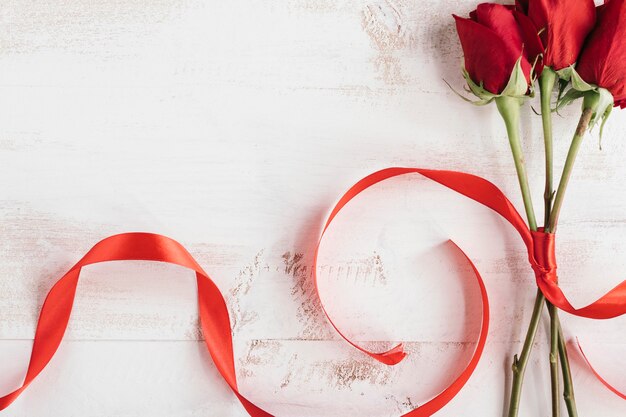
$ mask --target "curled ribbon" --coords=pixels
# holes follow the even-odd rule
[[[606,387],[618,396],[625,400],[626,400],[626,395],[613,386],[598,373],[591,364],[589,360],[585,354],[581,346],[579,341],[577,339],[577,344],[580,352],[585,362],[588,366],[596,378]]]
[[[59,347],[68,324],[81,270],[85,266],[102,262],[135,260],[163,262],[180,265],[196,272],[200,322],[206,346],[218,370],[251,417],[274,417],[250,401],[239,392],[235,370],[230,321],[224,297],[209,276],[182,245],[168,237],[147,233],[125,233],[107,238],[97,244],[52,287],[45,300],[40,314],[29,364],[24,382],[18,389],[0,398],[0,410],[7,408],[28,386],[48,364]],[[389,168],[374,173],[362,179],[344,194],[331,212],[325,224],[315,251],[313,274],[317,289],[317,257],[324,234],[337,214],[349,201],[368,188],[381,181],[401,175],[417,173],[490,208],[502,216],[518,231],[528,250],[529,261],[535,273],[537,284],[548,300],[560,309],[579,316],[598,319],[604,319],[618,316],[626,313],[626,280],[595,302],[578,310],[571,305],[557,284],[554,235],[540,231],[531,232],[512,204],[494,184],[480,177],[465,173],[414,168]],[[482,324],[475,352],[463,372],[443,391],[430,401],[407,413],[403,417],[429,417],[444,406],[459,392],[475,370],[485,346],[489,320],[489,308],[487,294],[482,278],[471,261],[459,247],[454,245],[465,256],[475,275],[482,297]],[[398,364],[406,355],[401,344],[386,352],[377,353],[366,350],[347,338],[332,321],[322,303],[322,307],[331,324],[348,343],[378,361],[388,365]]]
[[[200,322],[206,346],[218,370],[249,414],[254,417],[273,417],[245,398],[238,390],[234,362],[230,322],[226,303],[221,293],[209,276],[181,244],[165,236],[147,233],[125,233],[106,238],[97,244],[52,287],[45,300],[39,317],[30,361],[24,382],[18,389],[0,399],[0,410],[5,409],[19,396],[47,365],[58,349],[68,324],[81,270],[85,266],[103,262],[135,260],[165,262],[188,268],[196,272]]]

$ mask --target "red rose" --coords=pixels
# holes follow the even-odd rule
[[[576,70],[582,79],[588,83],[596,85],[609,91],[613,96],[615,106],[626,107],[626,5],[624,0],[610,0],[597,8],[597,23],[589,37],[576,66]]]
[[[531,80],[532,63],[534,58],[541,49],[540,41],[529,18],[509,7],[497,4],[483,3],[478,6],[476,10],[471,13],[469,19],[455,16],[456,26],[464,54],[465,68],[471,80],[491,94],[498,95],[505,89],[519,59],[522,72],[526,80],[526,90]],[[523,95],[527,91],[519,91],[518,95]]]
[[[537,29],[545,50],[542,63],[556,71],[573,65],[577,59],[587,36],[594,26],[596,15],[594,0],[517,0],[518,8],[526,13]]]

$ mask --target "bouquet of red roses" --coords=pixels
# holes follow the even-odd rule
[[[600,124],[600,132],[614,106],[626,107],[626,2],[622,0],[608,0],[597,8],[592,0],[518,0],[515,5],[482,3],[466,18],[454,16],[464,55],[463,73],[470,92],[479,98],[474,104],[483,105],[494,101],[504,120],[520,185],[529,227],[535,241],[535,250],[539,265],[533,267],[540,283],[549,281],[556,285],[556,264],[554,258],[554,238],[564,197],[579,148],[586,132],[596,124]],[[562,369],[565,403],[570,417],[577,415],[568,358],[558,316],[558,308],[547,299],[540,287],[537,294],[532,317],[521,353],[515,357],[512,367],[513,379],[508,417],[517,417],[523,378],[544,304],[550,313],[550,358],[552,402],[552,416],[559,416],[560,396],[559,362]],[[538,228],[532,201],[520,143],[520,108],[535,94],[536,84],[539,88],[545,148],[544,226]],[[553,186],[553,155],[552,114],[561,107],[578,100],[582,102],[581,117],[575,129],[557,190]],[[571,309],[574,314],[595,318],[606,318],[612,315],[589,311]]]

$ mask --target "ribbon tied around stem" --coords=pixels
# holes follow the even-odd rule
[[[531,231],[533,246],[533,256],[530,261],[532,269],[535,273],[538,285],[539,285],[539,281],[548,281],[556,285],[558,284],[555,243],[556,237],[554,233],[550,233],[544,232],[543,227],[536,231]]]

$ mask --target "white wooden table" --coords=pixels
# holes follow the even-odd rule
[[[0,393],[10,392],[24,376],[39,308],[51,284],[95,242],[111,234],[127,231],[151,231],[169,235],[188,247],[227,295],[233,326],[237,371],[243,393],[279,416],[397,416],[437,394],[465,364],[473,350],[480,313],[477,289],[444,242],[453,237],[475,261],[487,284],[492,307],[492,322],[485,355],[465,389],[438,416],[502,416],[509,387],[509,367],[524,335],[535,291],[520,238],[493,213],[418,177],[399,178],[377,186],[348,207],[329,234],[321,255],[321,287],[330,312],[350,336],[382,349],[404,340],[411,355],[403,364],[391,368],[374,362],[339,339],[320,311],[311,280],[311,252],[323,219],[338,196],[363,175],[390,165],[459,169],[493,180],[521,207],[504,129],[494,106],[475,108],[457,99],[441,79],[461,88],[461,54],[450,14],[469,12],[476,0],[381,1],[287,0],[282,2],[174,0],[33,1],[7,0],[0,9]],[[113,263],[85,269],[66,340],[50,366],[4,416],[188,416],[237,417],[246,415],[215,370],[199,337],[193,274],[178,268],[146,263]],[[558,252],[562,287],[577,306],[592,301],[626,277],[626,162],[626,112],[615,111],[607,125],[602,152],[595,132],[585,141],[562,216]],[[594,322],[562,316],[570,346],[578,335],[595,365],[613,383],[626,390],[626,318]],[[603,387],[571,349],[580,416],[615,417],[626,414],[626,403]],[[549,415],[548,362],[544,320],[527,375],[522,416]],[[538,213],[542,207],[543,161],[540,120],[527,106],[523,117],[524,143]],[[578,112],[576,105],[555,121],[559,171]]]

